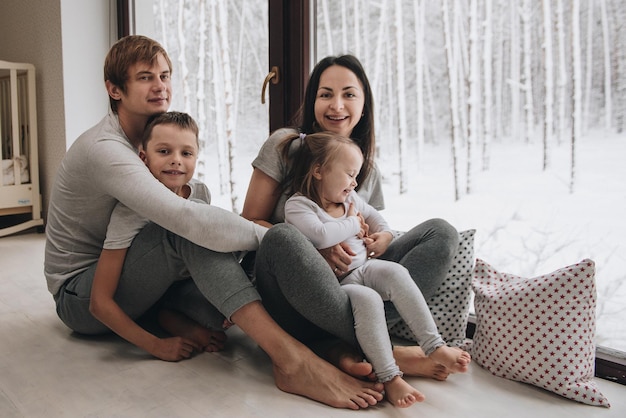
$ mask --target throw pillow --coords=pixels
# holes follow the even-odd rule
[[[471,298],[471,289],[472,271],[474,263],[474,238],[476,230],[472,229],[460,232],[460,244],[451,266],[444,281],[435,294],[427,302],[439,331],[443,338],[449,346],[460,347],[464,345]],[[409,340],[416,341],[413,335],[403,320],[390,329],[391,335]]]
[[[497,376],[534,385],[570,399],[587,404],[608,407],[609,403],[593,381],[595,361],[595,312],[596,306],[595,263],[588,259],[545,275],[531,278],[525,278],[499,272],[479,258],[476,263],[472,285],[475,295],[474,303],[477,319],[476,329],[473,341],[472,356],[475,362]]]

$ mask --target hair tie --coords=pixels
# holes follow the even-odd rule
[[[299,133],[299,137],[303,142],[306,136],[306,134],[302,132]]]

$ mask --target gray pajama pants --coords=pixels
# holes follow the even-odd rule
[[[294,337],[310,346],[314,346],[324,339],[338,338],[355,347],[359,347],[355,334],[353,316],[350,301],[328,264],[311,243],[293,226],[286,224],[277,224],[267,232],[256,255],[256,284],[266,309],[279,325]],[[419,225],[392,241],[388,249],[380,258],[398,263],[406,267],[426,301],[434,294],[445,279],[459,244],[459,234],[453,226],[441,219],[432,219]],[[388,301],[385,305],[389,328],[402,320],[395,308]]]
[[[135,321],[156,304],[181,312],[205,327],[218,330],[222,328],[224,318],[228,318],[241,307],[261,298],[232,253],[219,253],[198,246],[150,222],[134,239],[127,253],[118,287],[114,299],[125,313]],[[65,324],[74,331],[85,334],[98,334],[108,332],[108,328],[89,313],[90,296],[96,264],[66,282],[55,297],[58,315]]]
[[[379,382],[386,382],[397,376],[402,374],[394,359],[386,321],[383,301],[391,301],[404,321],[408,325],[427,356],[445,343],[438,331],[426,301],[405,267],[390,261],[375,259],[369,259],[361,266],[355,269],[341,281],[342,288],[347,294],[351,303],[356,337],[366,357],[373,367]]]

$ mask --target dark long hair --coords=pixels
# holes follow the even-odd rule
[[[353,72],[362,84],[364,95],[364,102],[363,115],[351,133],[351,138],[360,148],[364,158],[363,166],[357,180],[360,187],[369,174],[373,165],[375,149],[374,106],[372,91],[366,74],[359,60],[354,55],[342,55],[340,56],[328,56],[318,62],[311,74],[306,88],[304,100],[294,119],[295,123],[302,133],[309,134],[317,132],[321,129],[315,119],[315,103],[319,86],[321,75],[326,69],[334,65],[342,66]]]

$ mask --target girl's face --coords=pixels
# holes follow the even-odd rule
[[[321,130],[333,132],[349,138],[354,128],[362,117],[365,101],[363,87],[360,81],[352,71],[345,67],[338,65],[332,65],[321,73],[314,109],[315,118]]]
[[[332,162],[323,168],[315,167],[313,175],[318,180],[319,194],[324,208],[334,204],[343,203],[351,192],[356,188],[357,184],[356,178],[361,168],[363,161],[362,153],[356,145],[341,144]]]
[[[191,130],[184,129],[172,124],[161,124],[154,126],[149,139],[146,145],[146,149],[141,151],[140,155],[151,172],[157,179],[174,192],[179,194],[184,186],[190,181],[194,173],[198,154],[197,138]]]

